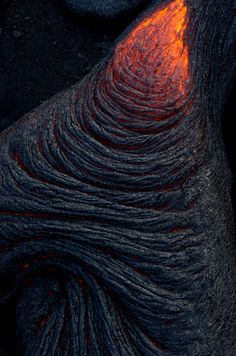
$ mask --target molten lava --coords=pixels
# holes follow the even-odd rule
[[[159,7],[152,13],[142,20],[116,48],[113,63],[113,67],[115,70],[117,79],[123,78],[128,83],[132,83],[132,87],[137,90],[144,93],[158,93],[161,95],[176,97],[184,96],[186,93],[186,86],[189,76],[189,56],[187,44],[184,38],[188,21],[187,7],[184,0],[174,0],[164,7]]]

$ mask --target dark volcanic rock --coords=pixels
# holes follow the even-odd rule
[[[64,3],[68,8],[70,10],[77,15],[82,16],[91,16],[100,19],[114,19],[119,18],[122,16],[130,13],[138,8],[138,6],[151,2],[147,0],[100,0],[99,2],[96,0],[63,0]]]
[[[11,345],[18,347],[15,355],[31,356],[54,355],[67,356],[88,355],[153,356],[176,355],[195,356],[236,355],[236,250],[230,194],[231,177],[223,145],[220,123],[226,94],[236,72],[236,64],[229,45],[235,41],[234,26],[234,1],[178,0],[169,1],[165,8],[158,7],[160,1],[156,0],[156,5],[122,35],[113,52],[79,83],[52,98],[22,118],[0,136],[0,355],[12,355]],[[85,53],[77,58],[86,67]],[[70,61],[70,75],[77,71]],[[99,48],[106,49],[105,39]]]

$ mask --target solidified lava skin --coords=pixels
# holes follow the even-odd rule
[[[230,174],[223,148],[219,124],[224,98],[219,87],[225,92],[231,80],[233,64],[228,33],[232,36],[233,2],[172,0],[148,10],[121,38],[112,54],[78,84],[46,102],[0,135],[0,308],[16,310],[16,328],[11,333],[16,336],[17,355],[31,356],[52,355],[72,356],[97,355],[149,356],[160,355],[235,355],[236,315],[235,249],[230,192]]]

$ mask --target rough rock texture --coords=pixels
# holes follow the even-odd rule
[[[147,4],[151,0],[98,0],[100,1],[94,0],[63,0],[63,2],[70,11],[77,15],[82,16],[91,16],[101,20],[107,19],[111,20],[112,19],[118,19],[122,16],[126,15],[137,9],[139,5]]]
[[[122,35],[110,56],[74,87],[52,98],[1,134],[0,139],[0,303],[4,309],[10,304],[16,309],[16,331],[17,355],[190,355],[236,355],[236,315],[235,242],[233,232],[233,216],[230,198],[231,178],[222,143],[220,119],[225,98],[235,72],[233,45],[235,39],[232,1],[195,1],[173,0],[161,5],[159,1]]]

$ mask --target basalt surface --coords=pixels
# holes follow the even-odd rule
[[[165,2],[158,1],[129,27],[117,42],[112,53],[78,84],[47,101],[2,133],[0,137],[0,286],[0,302],[3,308],[11,304],[15,310],[17,354],[22,355],[226,355],[236,355],[236,313],[235,244],[230,190],[231,178],[221,135],[221,117],[226,96],[235,75],[234,48],[234,1],[194,1],[174,0]]]
[[[150,0],[98,0],[100,1],[94,0],[63,0],[64,5],[73,13],[78,16],[89,16],[93,17],[97,19],[108,20],[119,20],[122,16],[126,16],[136,10],[141,6],[145,5],[151,2]]]

